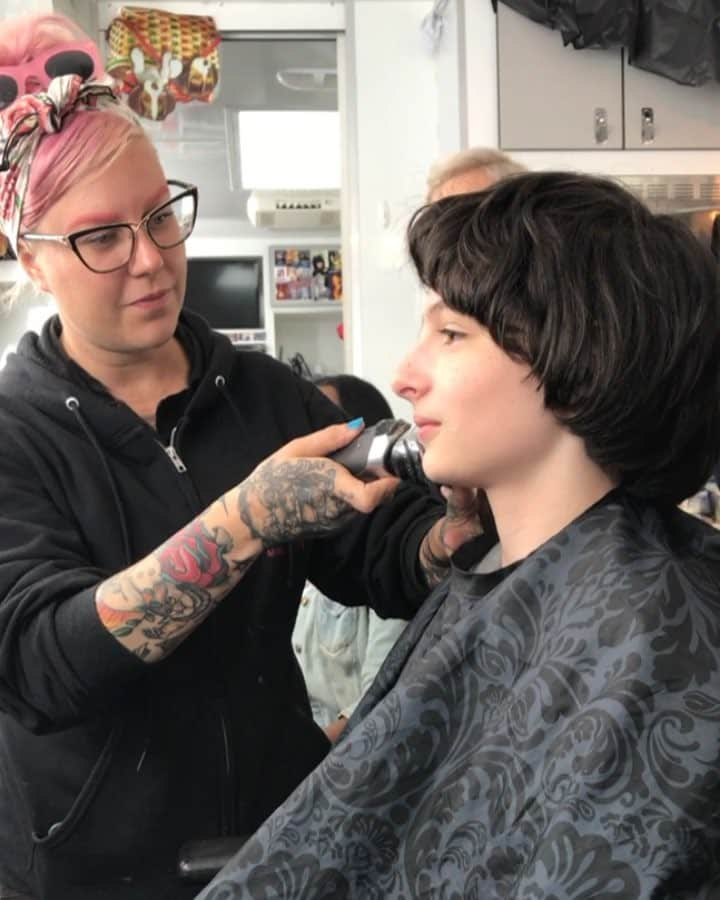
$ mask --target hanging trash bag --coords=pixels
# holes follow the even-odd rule
[[[637,0],[551,0],[502,0],[504,4],[529,19],[559,31],[565,45],[571,44],[576,49],[593,48],[602,49],[634,46],[639,11]]]

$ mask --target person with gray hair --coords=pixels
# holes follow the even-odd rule
[[[472,147],[455,153],[436,161],[428,172],[426,198],[427,202],[433,202],[449,196],[483,190],[502,178],[525,172],[526,168],[501,151],[493,148],[481,147]]]

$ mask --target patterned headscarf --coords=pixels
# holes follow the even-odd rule
[[[16,254],[24,202],[29,182],[31,166],[39,144],[44,135],[60,132],[65,119],[76,110],[111,108],[139,124],[139,120],[125,105],[120,103],[108,82],[84,82],[79,76],[71,74],[53,78],[45,91],[21,96],[0,113],[0,229],[10,241]]]

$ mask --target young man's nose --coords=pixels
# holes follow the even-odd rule
[[[412,402],[415,396],[420,392],[421,386],[421,382],[420,375],[415,357],[415,352],[411,351],[403,359],[397,368],[393,379],[391,385],[393,392],[404,399]]]

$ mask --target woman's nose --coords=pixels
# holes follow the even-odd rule
[[[164,265],[164,261],[161,249],[157,246],[149,236],[145,228],[140,227],[135,235],[135,243],[132,256],[129,264],[129,268],[132,274],[141,274],[148,271],[156,271]]]

